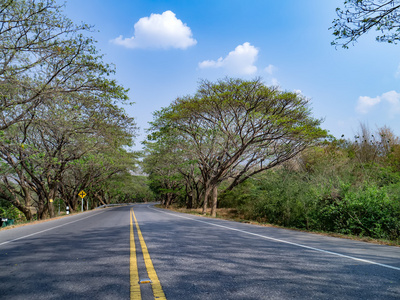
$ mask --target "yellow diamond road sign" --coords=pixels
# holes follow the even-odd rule
[[[86,193],[82,190],[78,195],[83,199],[86,195]]]

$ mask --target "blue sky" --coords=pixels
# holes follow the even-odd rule
[[[140,130],[135,149],[139,150],[153,112],[167,106],[177,97],[195,93],[200,79],[216,80],[227,76],[248,79],[259,77],[268,85],[279,85],[282,90],[299,91],[310,100],[314,116],[325,120],[321,126],[337,137],[352,138],[358,130],[360,122],[367,123],[372,130],[387,125],[400,136],[400,45],[391,45],[375,42],[373,31],[347,50],[331,46],[332,32],[328,29],[336,16],[335,8],[343,5],[343,0],[198,0],[194,1],[182,0],[67,0],[64,13],[74,21],[94,25],[93,37],[97,40],[97,47],[105,56],[105,61],[115,64],[117,81],[130,90],[129,95],[135,105],[126,108],[128,114],[135,118]]]

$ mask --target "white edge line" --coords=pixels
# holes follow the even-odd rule
[[[395,270],[400,272],[400,268],[389,265],[383,264],[376,262],[355,257],[330,251],[325,250],[304,245],[292,242],[279,239],[258,234],[250,232],[221,225],[200,220],[180,215],[173,213],[166,212],[162,210],[156,209],[148,206],[148,208],[159,212],[190,220],[203,223],[210,225],[227,229],[247,234],[282,243],[288,244],[299,247],[328,254],[329,254],[345,258],[357,261],[375,265]]]
[[[29,237],[42,233],[58,228],[64,226],[81,221],[88,218],[98,215],[105,212],[106,211],[104,211],[97,213],[98,214],[91,215],[81,219],[73,221],[63,224],[53,227],[37,232],[21,237],[15,239],[0,243],[0,246],[6,244],[23,239]]]

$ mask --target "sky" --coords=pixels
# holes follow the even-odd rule
[[[125,107],[128,114],[134,118],[140,128],[134,150],[140,150],[154,112],[168,105],[178,97],[195,94],[201,79],[215,81],[228,76],[248,80],[261,77],[265,84],[279,86],[281,90],[295,91],[310,99],[313,117],[324,120],[321,126],[337,138],[353,139],[359,130],[360,123],[367,124],[372,131],[384,126],[390,127],[396,135],[400,135],[400,46],[376,42],[374,32],[360,38],[356,44],[348,49],[332,46],[331,42],[334,38],[329,28],[336,16],[335,9],[343,6],[343,0],[192,0],[66,0],[64,12],[73,22],[92,24],[95,30],[91,34],[97,42],[97,47],[104,56],[105,62],[114,64],[116,69],[115,77],[119,84],[130,89],[129,96],[134,105]]]

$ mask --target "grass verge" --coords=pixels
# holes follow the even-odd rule
[[[272,224],[259,222],[252,220],[248,220],[243,217],[243,215],[239,214],[237,210],[232,208],[217,208],[217,217],[215,218],[238,222],[245,223],[267,227],[272,227],[286,229],[320,235],[354,240],[376,244],[393,246],[400,247],[400,241],[394,241],[379,239],[375,239],[368,237],[363,237],[351,235],[348,235],[330,232],[312,231],[290,227],[285,227]],[[178,212],[212,218],[208,212],[205,216],[202,213],[202,208],[194,209],[181,208],[174,205],[172,205],[167,209]],[[165,209],[166,208],[159,204],[156,207]]]
[[[59,219],[69,216],[70,216],[86,212],[87,211],[82,212],[81,211],[77,212],[74,212],[67,215],[66,213],[62,213],[62,214],[58,216],[53,218],[49,218],[41,220],[36,220],[19,222],[13,225],[8,226],[0,228],[0,231],[24,226],[42,223]]]

